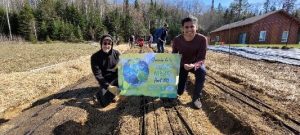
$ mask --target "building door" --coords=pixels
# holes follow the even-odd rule
[[[246,44],[246,33],[241,33],[239,36],[239,44]]]

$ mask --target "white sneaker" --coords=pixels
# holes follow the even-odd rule
[[[200,98],[196,99],[193,103],[195,107],[195,108],[200,109],[202,108],[202,104],[200,100]]]

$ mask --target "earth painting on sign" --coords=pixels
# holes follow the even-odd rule
[[[125,79],[125,81],[131,85],[136,86],[140,86],[141,84],[146,82],[148,78],[149,74],[149,69],[148,64],[144,61],[133,59],[134,60],[129,60],[124,64],[123,69],[123,75]]]

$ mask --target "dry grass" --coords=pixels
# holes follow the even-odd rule
[[[9,108],[18,106],[31,101],[37,97],[43,95],[50,94],[56,92],[64,87],[72,84],[81,78],[91,73],[90,69],[89,56],[85,56],[78,59],[70,61],[66,63],[57,64],[57,66],[46,69],[40,70],[36,72],[16,72],[8,74],[1,74],[0,78],[1,82],[0,89],[0,113],[5,112]]]
[[[5,73],[20,72],[25,71],[50,65],[59,63],[64,61],[76,59],[80,56],[90,55],[91,54],[99,49],[99,47],[90,45],[86,43],[80,43],[76,44],[72,43],[65,43],[61,42],[48,44],[42,43],[37,44],[10,42],[0,42],[0,61],[1,65],[0,69],[0,73]]]
[[[1,53],[6,59],[1,56],[1,62],[5,61],[5,65],[9,65],[14,68],[11,71],[1,67],[3,69],[0,69],[10,73],[0,73],[0,117],[12,117],[10,116],[6,116],[6,112],[13,111],[13,108],[29,103],[33,103],[36,98],[40,98],[52,94],[69,85],[73,84],[82,78],[92,73],[90,65],[90,56],[100,48],[97,45],[93,46],[85,44],[69,44],[63,45],[61,42],[60,44],[40,45],[26,45],[20,46],[16,45],[12,45],[12,47],[2,45],[0,50],[9,55],[6,56]],[[120,52],[127,50],[128,46],[124,45],[120,45],[114,48],[121,51]],[[18,54],[9,54],[7,49],[11,48],[13,53],[18,52],[15,50],[22,51]],[[16,61],[6,60],[10,57],[14,59],[13,57],[18,57]],[[21,65],[26,65],[26,67],[16,68]],[[25,71],[23,72],[11,72],[13,71]],[[47,65],[46,67],[39,68],[39,67]],[[47,66],[50,64],[54,64],[55,65]],[[35,70],[27,71],[34,68]],[[28,55],[24,52],[30,53]],[[24,58],[20,56],[25,55]],[[33,53],[37,51],[37,54]]]

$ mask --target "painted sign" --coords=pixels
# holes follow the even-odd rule
[[[155,97],[160,97],[175,98],[177,95],[177,88],[180,64],[181,55],[177,54],[152,53],[151,53],[147,53],[143,54],[122,54],[120,57],[120,61],[118,67],[118,80],[119,86],[121,90],[121,95],[132,96],[132,95],[137,96],[141,95]]]

